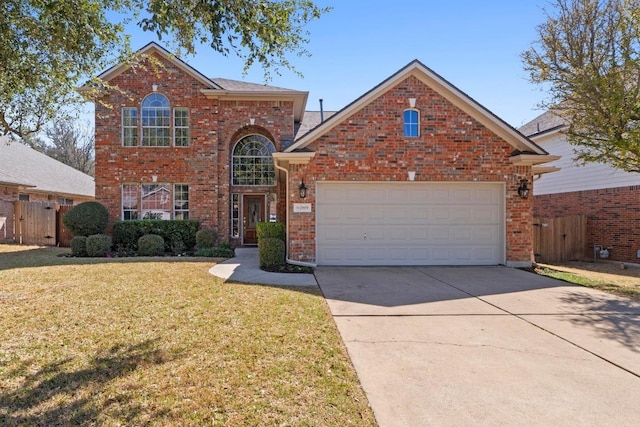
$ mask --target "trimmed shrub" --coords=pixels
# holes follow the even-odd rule
[[[175,255],[179,255],[184,253],[186,250],[186,248],[184,244],[181,239],[177,239],[171,242],[171,253]]]
[[[268,270],[277,269],[285,264],[285,242],[277,238],[263,238],[258,240],[259,258],[260,268]]]
[[[213,248],[218,245],[219,236],[216,230],[209,229],[200,229],[196,234],[196,245],[198,249]]]
[[[107,209],[100,203],[93,201],[87,201],[79,204],[70,209],[63,217],[63,223],[71,232],[75,236],[88,236],[103,233],[107,226],[109,217]]]
[[[148,234],[139,238],[138,243],[138,255],[143,256],[156,256],[163,255],[165,251],[165,241],[162,236],[152,234]]]
[[[90,236],[86,240],[86,248],[87,256],[92,257],[105,257],[110,251],[112,244],[112,240],[110,236],[103,234],[95,234]]]
[[[118,251],[124,253],[137,252],[138,248],[138,239],[143,236],[149,234],[154,234],[163,237],[165,244],[164,252],[169,252],[173,251],[172,246],[179,239],[184,245],[185,252],[193,249],[196,243],[196,234],[200,226],[200,222],[193,220],[135,220],[133,221],[115,221],[113,224],[113,242]]]
[[[72,255],[78,257],[87,257],[87,252],[86,248],[87,236],[76,236],[71,239],[70,245],[71,247]]]
[[[284,241],[286,235],[285,228],[285,224],[281,222],[259,222],[256,226],[257,236],[258,240],[268,238],[276,238]]]
[[[218,246],[220,247],[206,248],[200,248],[195,252],[195,256],[202,257],[230,258],[233,258],[235,255],[233,248],[224,247]]]

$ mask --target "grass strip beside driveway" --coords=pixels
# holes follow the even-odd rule
[[[14,246],[0,245],[0,425],[281,425],[375,425],[375,420],[327,307],[317,288],[290,288],[227,284],[208,274],[212,259],[79,259],[58,257],[60,248],[28,248],[17,251]]]

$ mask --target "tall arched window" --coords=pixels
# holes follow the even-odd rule
[[[271,154],[275,151],[275,147],[266,137],[259,135],[250,135],[241,139],[236,145],[233,151],[232,168],[232,185],[269,186],[275,185],[275,173],[273,161]]]
[[[153,93],[145,97],[142,103],[141,113],[142,125],[142,137],[141,146],[169,146],[171,138],[170,125],[170,119],[171,115],[169,101],[164,95],[157,93]]]

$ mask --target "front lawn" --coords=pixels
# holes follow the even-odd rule
[[[68,250],[0,245],[0,425],[217,425],[244,426],[248,425],[317,426],[375,425],[375,421],[327,307],[317,288],[294,288],[225,284],[207,272],[215,261],[201,258],[91,259],[67,258],[56,256]]]

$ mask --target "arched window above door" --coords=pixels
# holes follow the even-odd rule
[[[250,135],[241,139],[234,148],[232,158],[232,185],[263,186],[271,186],[275,185],[275,172],[273,160],[271,155],[275,150],[273,143],[268,139],[261,135]]]

